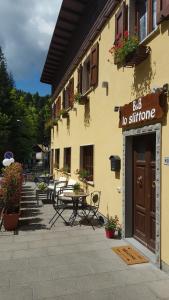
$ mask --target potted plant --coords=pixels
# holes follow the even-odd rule
[[[23,178],[22,173],[22,168],[21,164],[17,163],[14,163],[4,169],[3,174],[4,174],[3,179],[1,184],[2,188],[2,197],[4,202],[3,221],[4,226],[6,230],[14,230],[17,226],[19,218],[20,212],[20,202],[21,198],[22,182]]]
[[[82,94],[77,92],[74,96],[74,101],[80,105],[84,105],[86,102],[88,98],[86,97],[88,96],[82,96]]]
[[[61,110],[59,115],[63,117],[61,118],[68,118],[69,116],[68,111],[64,109]]]
[[[111,217],[109,217],[109,214],[107,217],[107,221],[105,225],[105,230],[107,239],[108,238],[113,238],[115,236],[115,232],[117,229],[119,225],[119,219],[117,215],[115,215],[114,219],[111,215]]]
[[[124,37],[122,41],[113,45],[109,51],[114,57],[114,61],[117,65],[121,66],[125,65],[126,61],[127,60],[128,60],[132,57],[134,52],[139,48],[139,40],[137,34],[132,35],[134,36],[129,36],[128,31],[127,31],[125,32],[124,33]],[[118,40],[118,37],[117,38]]]
[[[89,176],[89,172],[87,170],[83,169],[77,169],[75,173],[79,175],[79,179],[83,181],[87,181]]]
[[[81,190],[80,183],[76,183],[75,185],[74,183],[73,189],[74,193],[78,194]]]

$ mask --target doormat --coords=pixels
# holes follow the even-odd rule
[[[129,246],[122,246],[118,247],[113,247],[112,250],[122,258],[128,265],[137,264],[146,263],[150,261],[145,257],[143,256],[137,251],[133,248]]]

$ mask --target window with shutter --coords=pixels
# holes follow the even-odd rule
[[[59,169],[60,163],[60,149],[55,149],[55,166],[58,170]]]
[[[52,108],[52,119],[56,118],[55,117],[55,103],[53,103]]]
[[[66,92],[65,94],[65,90],[64,88],[62,95],[62,106],[64,110],[66,107],[65,98]]]
[[[73,107],[74,99],[74,78],[72,78],[69,82],[69,107]]]
[[[90,57],[90,86],[96,87],[98,84],[98,72],[99,56],[99,44],[97,43],[92,47]]]
[[[78,69],[78,76],[77,91],[78,93],[82,94],[82,72],[83,68],[81,64]]]
[[[124,32],[128,29],[127,23],[127,7],[124,1],[122,4],[122,5],[119,10],[115,16],[115,42],[113,42],[117,45],[119,45],[122,40],[123,40],[124,36]]]
[[[56,103],[56,116],[60,116],[59,115],[61,108],[61,97],[59,96]]]
[[[159,24],[164,20],[169,18],[169,0],[157,0],[157,24]]]
[[[83,65],[82,72],[82,79],[83,77],[82,84],[82,94],[86,93],[89,90],[90,86],[90,54],[86,59]]]
[[[69,146],[68,148],[64,148],[64,169],[67,173],[71,173],[71,149]]]
[[[64,109],[68,109],[69,107],[69,85],[68,85],[65,90],[65,105]]]
[[[88,145],[90,146],[81,146],[80,149],[80,170],[86,172],[86,179],[89,181],[93,181],[93,166],[94,150],[94,146],[92,145]]]
[[[139,40],[142,41],[156,28],[157,16],[157,1],[159,0],[136,0],[133,2],[131,2],[130,9],[130,19],[135,11],[135,21],[136,30],[138,34]],[[132,25],[134,28],[134,24],[131,22],[130,22],[130,34],[135,34],[135,29],[131,28],[131,23],[133,24]]]

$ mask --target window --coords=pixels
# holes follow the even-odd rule
[[[69,146],[68,148],[64,148],[64,171],[68,172],[66,173],[71,173],[71,149]]]
[[[55,150],[51,149],[50,156],[50,170],[53,175],[53,167],[54,155],[54,151]]]
[[[88,56],[84,63],[83,67],[82,76],[82,91],[83,95],[86,91],[88,91],[90,87],[90,56]]]
[[[137,24],[136,25],[138,29],[138,33],[140,41],[144,40],[148,34],[152,32],[156,27],[157,21],[157,1],[159,0],[136,0],[136,22]]]
[[[60,149],[55,149],[55,166],[58,170],[59,169],[60,163]]]
[[[146,0],[139,0],[136,2],[136,6],[137,18],[138,18],[137,23],[138,32],[140,41],[142,41],[147,35],[148,33],[147,22],[148,24],[147,19],[148,1]]]
[[[69,89],[67,85],[66,89],[63,90],[63,100],[62,105],[63,109],[68,109],[69,107]]]
[[[118,11],[115,17],[115,44],[117,45],[123,40],[125,31],[128,30],[130,35],[133,35],[137,30],[139,39],[142,41],[154,30],[161,21],[169,16],[169,0],[130,0],[129,5],[129,13],[128,11],[128,7],[123,0],[123,2]],[[128,25],[128,12],[129,14],[129,28]]]
[[[74,98],[74,78],[71,78],[67,87],[65,87],[67,88],[63,90],[63,100],[62,105],[63,109],[68,109],[68,108],[73,106]]]
[[[54,112],[53,111],[54,118],[58,116],[59,116],[59,115],[61,108],[61,98],[60,95],[56,101],[53,106],[53,110]]]
[[[85,61],[83,65],[80,65],[79,69],[78,67],[78,80],[77,89],[78,93],[82,93],[83,94],[87,92],[90,88],[90,87],[94,87],[95,88],[98,84],[98,72],[99,54],[99,45],[97,42],[92,48],[90,54]]]
[[[81,146],[80,149],[80,170],[82,171],[86,171],[87,174],[86,179],[89,181],[93,181],[93,162],[94,146],[92,145],[88,145],[90,146]]]

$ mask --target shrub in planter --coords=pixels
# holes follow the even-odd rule
[[[68,111],[64,109],[63,108],[60,112],[60,116],[62,116],[62,118],[68,118],[69,116]]]
[[[4,226],[6,230],[13,230],[16,228],[19,218],[20,205],[21,195],[23,177],[22,174],[22,168],[21,164],[17,163],[14,163],[9,166],[5,168],[3,172],[4,174],[3,179],[1,184],[2,188],[2,198],[4,202],[4,211],[3,218]]]
[[[74,101],[80,105],[84,105],[87,101],[88,100],[87,96],[82,96],[82,94],[80,93],[76,93],[74,96]]]
[[[90,177],[91,180],[91,176],[90,176],[88,171],[84,169],[79,169],[81,170],[77,169],[75,172],[75,174],[79,175],[79,179],[83,181],[85,181],[90,180],[88,178]]]
[[[115,233],[119,226],[119,219],[116,214],[114,218],[113,217],[109,217],[109,214],[107,217],[107,221],[105,227],[106,237],[109,238],[113,238],[115,235]]]
[[[125,62],[126,58],[130,56],[131,57],[135,50],[138,49],[139,45],[139,41],[138,36],[136,33],[132,36],[129,36],[128,32],[127,30],[124,34],[124,36],[123,40],[119,43],[117,44],[115,43],[109,51],[114,57],[114,63],[121,66],[125,64]]]

